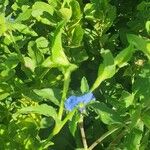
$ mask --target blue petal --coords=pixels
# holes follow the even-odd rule
[[[93,93],[88,93],[83,95],[79,97],[77,97],[77,98],[79,102],[87,104],[88,103],[92,100],[96,98],[94,97]]]
[[[65,108],[70,111],[77,106],[79,102],[77,101],[77,97],[75,96],[70,96],[65,102]]]
[[[90,102],[92,100],[96,98],[94,97],[93,93],[88,93],[86,94],[85,94],[81,96],[77,97],[78,96],[70,96],[65,102],[65,107],[68,111],[72,111],[79,103],[83,103],[86,104]]]

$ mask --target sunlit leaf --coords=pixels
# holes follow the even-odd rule
[[[114,59],[112,54],[111,54],[110,50],[104,50],[103,49],[102,54],[103,59],[104,59],[102,64],[100,64],[98,72],[98,76],[96,80],[93,85],[91,90],[93,91],[95,89],[101,84],[101,82],[105,80],[105,79],[109,79],[109,78],[113,77],[114,73],[115,75],[116,67],[114,63]]]
[[[82,93],[85,93],[89,91],[89,87],[87,79],[84,77],[83,77],[81,81],[81,84],[80,89]]]
[[[22,108],[17,112],[14,114],[14,118],[21,114],[27,114],[34,113],[47,116],[47,117],[51,117],[55,120],[57,118],[57,114],[56,111],[53,107],[49,106],[46,104],[40,104],[42,105],[30,106]]]
[[[150,46],[150,41],[148,41],[148,40],[143,38],[136,35],[130,34],[127,35],[128,41],[129,43],[134,45],[137,49],[138,50],[140,50],[144,52],[149,59],[150,59],[150,48],[149,44]]]
[[[132,50],[134,50],[132,45],[129,45],[129,46],[121,51],[115,58],[115,64],[119,66],[120,68],[126,65],[131,58],[134,51]]]
[[[59,105],[59,102],[56,98],[53,90],[49,88],[46,88],[42,89],[35,89],[34,92],[38,95],[42,97],[44,99],[48,99],[52,102],[57,105]]]
[[[62,38],[61,40],[62,36],[63,28],[62,30],[64,23],[65,22],[61,22],[57,28],[54,34],[52,46],[51,50],[52,52],[52,60],[56,65],[61,66],[68,66],[69,64],[69,62],[64,52],[62,45]]]

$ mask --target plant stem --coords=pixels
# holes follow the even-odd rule
[[[62,118],[64,106],[64,102],[66,98],[67,92],[69,87],[70,79],[70,75],[71,73],[70,72],[66,72],[66,74],[64,76],[64,80],[63,91],[61,101],[59,110],[58,115],[58,117],[61,121]]]
[[[119,129],[119,127],[117,127],[109,131],[104,134],[99,138],[90,146],[88,150],[91,150],[95,147],[102,141],[107,137]]]
[[[71,65],[67,67],[69,68],[63,70],[64,78],[63,92],[62,95],[60,106],[58,114],[58,117],[61,121],[62,117],[64,108],[64,102],[66,98],[67,93],[69,88],[70,80],[71,73],[76,69],[77,69],[77,66],[73,64],[69,64]]]
[[[84,148],[84,150],[88,150],[88,145],[87,144],[86,137],[84,129],[83,120],[83,115],[81,113],[79,124],[81,135]]]
[[[117,142],[118,144],[124,135],[125,135],[126,131],[127,130],[123,130],[122,132],[118,134],[116,138],[110,143],[108,148],[106,149],[109,150],[114,149],[114,148],[117,144]]]

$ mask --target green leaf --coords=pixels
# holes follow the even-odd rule
[[[0,84],[0,100],[2,100],[6,98],[10,95],[11,95],[12,91],[12,87],[9,86],[11,85],[4,83],[6,82]]]
[[[4,81],[2,80],[6,81],[12,78],[15,74],[15,70],[13,69],[9,70],[11,69],[7,69],[2,71],[1,70],[0,77],[0,81]]]
[[[75,113],[71,120],[70,122],[69,120],[69,129],[72,135],[75,136],[75,133],[77,129],[77,125],[79,121],[80,117],[81,116],[77,113]]]
[[[18,115],[23,114],[36,113],[42,115],[44,115],[48,117],[52,117],[55,121],[57,119],[57,115],[56,110],[52,107],[46,104],[40,104],[42,105],[31,106],[25,107],[18,110],[13,116],[15,119]]]
[[[82,93],[85,93],[89,91],[89,87],[88,82],[84,76],[81,81],[81,84],[80,89]]]
[[[43,117],[40,122],[40,128],[49,128],[53,126],[55,122],[54,121],[52,118],[44,117]]]
[[[140,145],[142,137],[142,132],[143,134],[142,130],[143,132],[143,123],[140,121],[139,121],[136,128],[135,128],[128,133],[125,139],[125,144],[124,145],[127,150],[139,150]]]
[[[110,28],[113,23],[113,22],[116,17],[116,7],[111,5],[107,0],[92,0],[91,3],[86,4],[85,9],[84,7],[85,17],[86,19],[91,20],[94,25],[93,27],[98,31],[102,33],[100,33],[101,35],[104,31],[105,32]]]
[[[51,15],[53,15],[54,10],[52,6],[47,3],[38,1],[37,2],[36,1],[32,7],[32,14],[35,18],[36,17],[43,14],[43,12],[46,12],[50,14]],[[39,13],[36,13],[37,12]]]
[[[81,19],[82,15],[80,8],[80,6],[78,2],[79,1],[73,0],[70,2],[70,3],[72,10],[72,19]]]
[[[32,7],[32,16],[36,18],[37,20],[42,22],[43,23],[48,25],[52,25],[52,26],[56,24],[52,15],[53,15],[54,11],[54,9],[52,5],[46,4],[48,3],[38,1],[37,3],[36,1]]]
[[[129,92],[125,91],[123,91],[119,100],[120,101],[118,102],[123,104],[125,108],[127,108],[132,105],[133,105],[134,99],[134,94],[132,93],[131,95]]]
[[[23,21],[28,20],[31,16],[32,9],[26,8],[28,9],[23,10],[23,12],[19,14],[17,18],[16,17],[15,22],[19,22]]]
[[[140,144],[140,142],[142,138],[142,132],[140,130],[134,129],[133,131],[129,133],[126,140],[125,147],[127,147],[127,150],[139,150]]]
[[[34,41],[30,41],[28,45],[28,54],[31,58],[33,62],[37,65],[39,65],[43,62],[44,58],[43,53],[42,55],[41,51],[38,50],[36,46],[36,43]]]
[[[102,56],[104,60],[102,65],[99,66],[98,76],[101,76],[102,74],[102,78],[105,79],[111,78],[115,73],[115,68],[114,59],[112,54],[110,50],[106,50],[102,49]]]
[[[96,102],[89,105],[92,107],[92,108],[98,115],[103,123],[108,124],[108,125],[122,123],[122,119],[119,114],[112,109],[108,107],[107,106],[105,103],[100,102]]]
[[[42,98],[40,97],[34,92],[33,91],[30,87],[29,89],[29,85],[28,87],[22,80],[18,79],[17,78],[14,82],[15,86],[18,90],[18,92],[22,92],[20,94],[24,95],[22,96],[28,99],[32,99],[32,101],[37,102],[42,102]]]
[[[59,10],[62,16],[62,17],[65,21],[69,21],[70,17],[71,19],[72,14],[72,10],[69,8],[62,8]]]
[[[147,21],[146,24],[146,29],[149,34],[150,34],[150,21]]]
[[[6,21],[4,13],[0,13],[0,36],[2,36],[7,30]]]
[[[132,111],[130,111],[130,117],[131,115],[130,119],[131,117],[131,122],[129,126],[130,130],[136,127],[139,122],[141,118],[141,106],[136,106],[136,109]]]
[[[86,4],[84,8],[84,13],[87,15],[85,16],[87,19],[94,20],[94,13],[95,13],[94,9],[94,5],[90,3]]]
[[[130,34],[128,34],[127,37],[129,43],[133,45],[138,49],[136,50],[140,50],[143,51],[150,61],[150,41],[148,41],[148,40],[143,38],[136,35]]]
[[[44,48],[48,47],[48,40],[44,37],[38,37],[40,38],[36,39],[36,43],[38,48]]]
[[[142,120],[147,128],[150,130],[150,109],[146,111],[142,114]]]
[[[80,63],[88,59],[89,58],[87,53],[85,49],[83,49],[80,47],[74,47],[74,46],[70,48],[71,55],[70,53],[70,55],[73,61],[74,59],[75,63]]]
[[[150,134],[149,130],[147,130],[144,134],[141,142],[140,149],[140,150],[144,150],[148,147]]]
[[[2,65],[3,66],[7,67],[5,68],[13,69],[17,66],[19,62],[18,55],[15,53],[11,53],[6,60]]]
[[[80,46],[83,38],[84,32],[84,31],[81,26],[82,25],[77,25],[73,31],[72,35],[73,33],[72,38],[71,45],[74,46]]]
[[[148,106],[149,106],[150,102],[150,91],[149,93],[150,85],[150,64],[145,64],[141,69],[139,73],[136,77],[135,81],[132,86],[133,92],[134,92],[136,97],[142,102],[140,103],[143,103]]]
[[[10,93],[4,92],[0,92],[0,100],[2,100],[6,98],[10,95]]]
[[[35,69],[36,68],[36,64],[34,60],[33,60],[29,57],[24,57],[24,63],[25,67],[29,68],[33,73]]]
[[[52,59],[53,63],[54,63],[59,66],[68,66],[70,64],[63,50],[62,43],[62,38],[61,40],[62,36],[62,31],[63,33],[62,29],[64,25],[64,22],[61,22],[58,26],[55,32],[54,31],[54,35],[53,39],[51,51],[52,51]]]
[[[19,23],[12,23],[11,25],[13,29],[17,30],[22,33],[25,34],[35,36],[37,36],[37,33],[30,28],[26,25]]]
[[[55,8],[57,5],[57,0],[48,0],[48,3]]]
[[[47,54],[49,50],[48,44],[49,44],[48,40],[44,37],[38,37],[40,38],[36,39],[36,42],[35,40],[37,48],[39,49],[42,54]]]
[[[102,53],[102,55],[103,59],[104,59],[102,64],[100,64],[98,72],[98,76],[91,89],[91,91],[95,90],[101,83],[101,82],[114,76],[116,69],[116,67],[114,63],[114,59],[112,54],[111,54],[110,50],[104,50],[103,48]]]
[[[48,99],[52,102],[57,105],[59,105],[59,102],[55,96],[53,89],[47,88],[43,88],[45,89],[37,89],[33,90],[36,94],[40,96],[44,99]]]
[[[134,48],[133,50],[133,45],[129,45],[128,47],[124,49],[116,56],[114,62],[115,60],[115,64],[119,66],[119,68],[124,67],[131,58],[134,51],[133,52]]]
[[[48,68],[52,68],[58,66],[54,64],[51,58],[52,57],[49,57],[43,61],[42,66],[43,67]]]

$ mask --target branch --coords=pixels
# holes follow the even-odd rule
[[[86,137],[84,129],[83,121],[83,117],[82,113],[80,119],[79,124],[80,130],[83,144],[84,148],[84,150],[88,150],[88,145],[87,144]]]
[[[119,127],[117,127],[105,133],[91,145],[88,150],[91,150],[95,147],[107,137],[119,129]]]

